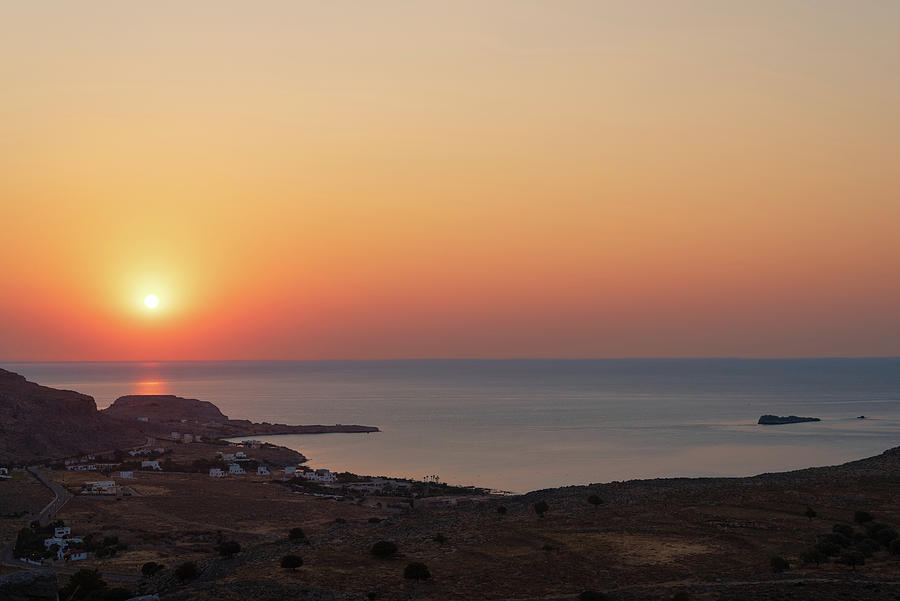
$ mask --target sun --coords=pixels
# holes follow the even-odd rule
[[[158,307],[160,302],[159,297],[155,294],[147,294],[144,299],[144,304],[148,309],[153,310]]]

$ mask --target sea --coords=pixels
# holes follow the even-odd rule
[[[661,477],[740,476],[835,464],[875,455],[900,444],[900,358],[839,358],[831,359],[674,359],[281,361],[4,363],[0,366],[47,386],[76,390],[94,397],[101,409],[124,394],[172,394],[214,402],[230,418],[293,424],[360,424],[380,427],[379,433],[268,436],[263,439],[301,451],[311,467],[390,477],[435,478],[442,482],[520,493],[550,487]],[[756,425],[761,414],[821,417],[820,422],[772,426]]]

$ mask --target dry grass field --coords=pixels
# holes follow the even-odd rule
[[[23,470],[10,470],[11,479],[0,480],[0,541],[6,541],[14,538],[19,529],[28,524],[29,516],[36,514],[53,498],[52,493],[29,473]]]

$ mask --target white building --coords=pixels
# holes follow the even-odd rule
[[[82,494],[104,495],[115,495],[118,491],[115,481],[97,481],[95,482],[86,482],[84,486],[86,487],[82,492]]]
[[[194,438],[192,434],[187,433],[183,435],[183,442],[185,443],[189,443],[193,442]]]
[[[4,467],[0,467],[0,478],[5,479],[9,479],[11,478],[8,473],[8,468]]]
[[[240,475],[246,473],[242,466],[233,462],[232,464],[229,464],[229,474]]]
[[[235,461],[236,457],[236,454],[232,453],[225,453],[223,454],[222,455],[222,460],[227,462],[231,462]]]
[[[209,472],[209,476],[215,478],[224,478],[226,474],[225,473],[222,469],[218,468],[210,468]]]
[[[143,422],[149,422],[149,418],[147,417],[137,417],[137,420]]]
[[[176,440],[176,441],[180,439],[180,433],[175,431],[172,431],[170,435],[170,437],[172,440]]]
[[[270,475],[270,473],[269,469],[265,466],[258,466],[257,471],[257,475],[266,476]]]
[[[303,471],[300,475],[307,480],[321,482],[335,482],[335,477],[333,473],[326,469],[317,469],[314,471]]]
[[[71,528],[63,526],[61,527],[56,527],[54,530],[54,538],[61,538],[66,537],[71,535]]]
[[[284,472],[285,476],[291,476],[291,477],[295,476],[297,471],[297,467],[295,466],[288,466],[284,468]]]
[[[237,451],[233,456],[237,459],[248,459],[248,457],[245,452],[241,451]]]
[[[133,471],[120,471],[118,474],[121,479],[133,479],[134,475]]]
[[[149,469],[157,471],[162,471],[161,467],[158,460],[143,460],[141,463],[141,469]]]

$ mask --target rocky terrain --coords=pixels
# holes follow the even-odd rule
[[[239,436],[286,434],[311,434],[337,432],[346,433],[367,433],[380,431],[377,427],[356,425],[295,425],[263,423],[256,423],[249,420],[232,420],[222,413],[217,406],[210,402],[169,395],[127,395],[119,398],[101,413],[117,420],[126,428],[138,428],[144,433],[167,436],[173,431],[196,434],[210,438],[225,438]]]
[[[768,414],[760,417],[758,421],[758,425],[776,425],[791,424],[809,422],[817,422],[821,421],[820,418],[808,417],[799,417],[794,415],[788,416],[779,416]]]
[[[143,439],[134,428],[123,427],[97,411],[96,403],[92,397],[72,391],[60,390],[38,385],[15,373],[0,369],[0,463],[33,461],[37,459],[59,457],[125,447]]]
[[[23,376],[0,368],[0,463],[25,463],[127,448],[142,443],[149,436],[169,436],[171,432],[198,434],[213,438],[270,434],[310,434],[332,432],[366,433],[379,431],[377,427],[353,425],[295,425],[256,423],[245,420],[229,420],[213,403],[169,395],[132,395],[121,397],[109,408],[98,412],[94,398],[77,392],[55,389],[27,381]],[[140,422],[139,417],[149,420]]]

